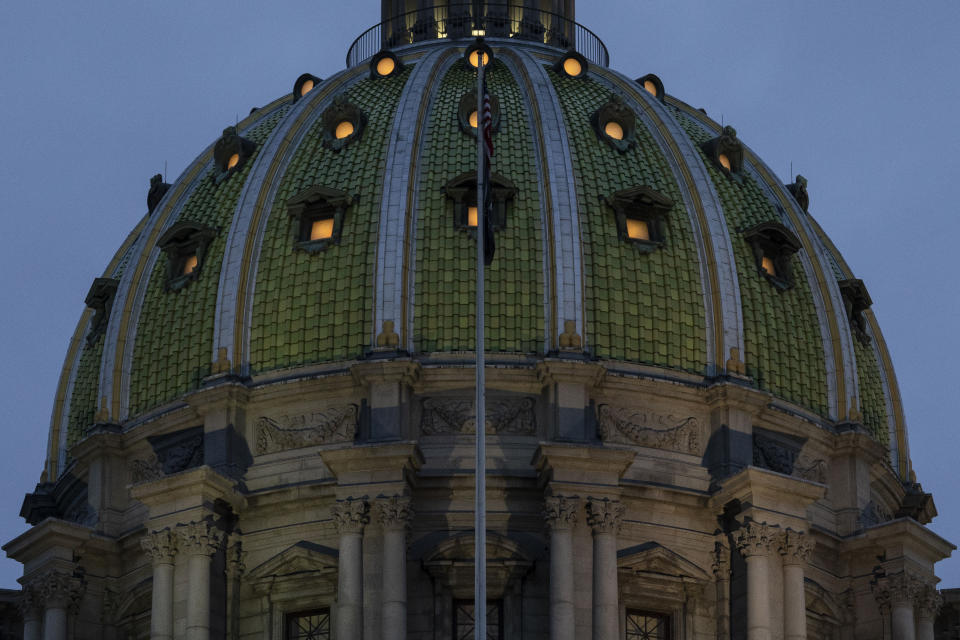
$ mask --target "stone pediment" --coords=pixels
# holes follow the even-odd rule
[[[290,577],[308,574],[326,574],[336,572],[338,567],[338,554],[336,550],[306,541],[300,541],[256,567],[248,575],[249,579],[256,581],[265,579]]]
[[[650,542],[625,549],[618,552],[618,567],[620,571],[628,571],[639,575],[660,576],[665,578],[678,579],[683,582],[703,583],[711,579],[709,574],[696,564],[677,553],[655,542]]]
[[[443,541],[423,556],[422,565],[431,576],[450,591],[455,598],[471,598],[474,576],[474,536],[470,534],[463,534]],[[498,598],[507,592],[509,586],[524,577],[533,566],[532,560],[515,541],[490,532],[487,538],[487,584],[489,597]]]

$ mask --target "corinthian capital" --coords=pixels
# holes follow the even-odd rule
[[[46,608],[64,608],[76,606],[83,593],[85,585],[83,579],[75,575],[55,570],[51,570],[31,580],[29,586],[38,602],[42,602]]]
[[[876,600],[882,606],[901,603],[911,603],[919,597],[928,585],[919,577],[906,572],[902,572],[892,575],[883,576],[875,580],[872,586]]]
[[[567,530],[572,529],[575,525],[580,502],[579,497],[571,497],[556,495],[546,497],[543,515],[548,528],[553,531],[558,530]]]
[[[201,521],[178,526],[176,530],[178,537],[178,549],[189,555],[213,555],[219,548],[224,536],[223,532],[212,526],[207,521]]]
[[[589,497],[587,503],[587,523],[593,530],[595,534],[617,533],[620,528],[625,511],[625,507],[620,501],[607,498],[597,498]]]
[[[362,533],[364,526],[369,523],[369,505],[365,499],[359,498],[349,498],[345,500],[338,500],[331,506],[330,511],[332,517],[339,534],[352,533]]]
[[[25,620],[38,618],[42,613],[42,606],[35,588],[29,586],[25,586],[22,591],[17,601],[16,605],[21,614],[21,617]]]
[[[376,504],[378,521],[385,530],[400,530],[405,529],[409,526],[413,513],[410,506],[411,500],[409,497],[396,495],[389,497],[379,497]]]
[[[805,533],[788,529],[780,534],[779,539],[779,553],[782,555],[784,564],[789,565],[805,565],[815,545],[814,541]]]
[[[936,618],[943,603],[943,598],[934,585],[927,584],[922,587],[917,595],[915,603],[919,617],[931,620]]]
[[[177,536],[168,528],[152,532],[142,538],[140,542],[142,547],[150,557],[153,565],[166,564],[173,564],[176,553],[176,548]]]
[[[733,533],[734,542],[742,555],[746,557],[757,556],[767,556],[775,549],[779,536],[779,529],[767,524],[766,522],[760,523],[750,521],[745,523],[741,528]]]

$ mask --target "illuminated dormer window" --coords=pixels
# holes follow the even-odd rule
[[[112,305],[118,286],[118,280],[110,278],[96,278],[85,299],[86,306],[92,309],[94,313],[86,339],[88,344],[94,344],[98,337],[104,333],[111,313]]]
[[[479,118],[478,113],[478,106],[476,90],[473,90],[466,93],[461,97],[458,108],[458,121],[461,131],[471,136],[476,137]],[[490,99],[493,133],[499,132],[501,123],[501,113],[498,96],[494,94],[490,94]]]
[[[296,195],[287,202],[287,208],[291,221],[292,234],[295,248],[310,253],[315,253],[325,250],[333,245],[339,244],[345,216],[348,208],[356,199],[343,191],[314,185]]]
[[[862,313],[872,306],[872,301],[861,279],[847,279],[838,282],[844,303],[847,316],[853,333],[861,342],[866,343],[870,342],[866,319]]]
[[[598,138],[623,154],[636,143],[636,119],[634,113],[630,110],[619,96],[613,95],[610,100],[591,115],[591,123]]]
[[[756,266],[758,273],[780,290],[790,289],[794,284],[792,265],[792,256],[802,248],[800,242],[792,232],[781,224],[774,222],[766,222],[757,225],[744,232],[744,237],[752,249]]]
[[[402,67],[400,60],[395,54],[387,50],[383,50],[371,58],[370,67],[371,79],[383,78],[390,77],[399,71]]]
[[[742,144],[737,137],[736,130],[730,126],[725,126],[720,135],[702,144],[701,147],[708,159],[729,176],[737,176],[741,174],[743,163],[743,149]]]
[[[648,74],[636,80],[636,82],[648,93],[662,102],[665,102],[665,93],[662,82],[659,77],[653,74]]]
[[[322,81],[320,78],[308,73],[303,73],[296,81],[293,90],[293,101],[295,102],[309,93],[318,86],[319,86]]]
[[[323,141],[324,146],[338,152],[350,144],[360,139],[367,122],[367,116],[360,108],[347,100],[345,96],[341,95],[336,97],[331,105],[322,115]]]
[[[630,243],[639,253],[649,253],[664,245],[668,216],[674,205],[672,199],[648,186],[644,185],[619,191],[605,198],[606,203],[613,209],[619,237],[625,242]]]
[[[167,257],[167,271],[166,290],[171,291],[179,291],[201,276],[209,243],[217,235],[217,230],[191,221],[182,221],[175,224],[162,235],[158,242],[158,246]]]
[[[215,177],[216,182],[221,182],[237,171],[241,169],[248,158],[252,155],[256,148],[256,144],[249,140],[238,135],[236,127],[231,126],[226,128],[214,148],[214,162],[219,172]]]
[[[553,68],[557,73],[572,78],[581,78],[586,76],[589,66],[588,61],[580,54],[573,50],[566,52],[554,65]]]
[[[456,229],[475,230],[478,223],[477,188],[476,172],[468,172],[451,181],[445,185],[444,190],[448,198],[452,200],[454,208],[453,222]],[[508,221],[509,205],[517,193],[517,189],[511,181],[497,174],[491,174],[492,224],[494,231],[505,229]]]
[[[465,53],[465,59],[470,68],[477,68],[482,60],[484,67],[488,66],[494,58],[492,49],[483,41],[482,37],[478,37],[473,45],[468,47]]]

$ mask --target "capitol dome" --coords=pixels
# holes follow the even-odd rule
[[[24,564],[26,629],[50,637],[95,637],[105,628],[129,638],[344,638],[431,638],[466,632],[472,613],[477,116],[476,57],[485,54],[493,114],[494,260],[486,272],[489,614],[496,638],[833,638],[855,627],[863,638],[881,638],[885,628],[924,635],[937,605],[933,565],[953,548],[924,527],[937,511],[913,476],[895,373],[866,289],[815,220],[816,198],[801,175],[785,185],[730,127],[683,102],[653,73],[634,79],[611,69],[602,40],[574,20],[573,0],[485,6],[424,2],[412,12],[385,1],[381,23],[355,40],[343,70],[330,77],[291,73],[291,90],[227,128],[171,184],[152,179],[145,215],[90,288],[56,393],[44,476],[22,509],[33,528],[6,546]]]

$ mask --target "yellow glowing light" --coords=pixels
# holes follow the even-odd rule
[[[376,68],[377,73],[381,76],[388,76],[393,73],[396,67],[395,61],[390,56],[385,56],[378,61]]]
[[[348,137],[354,133],[354,126],[352,122],[346,120],[339,123],[336,128],[335,133],[335,137],[338,139],[343,139]]]
[[[234,153],[229,159],[227,165],[228,170],[233,168],[238,165],[240,160],[240,156],[238,153]]]
[[[565,72],[568,75],[572,77],[578,77],[582,72],[582,65],[576,58],[568,57],[563,63],[563,68]]]
[[[729,159],[726,155],[721,153],[718,157],[719,162],[726,170],[731,171],[731,164]]]
[[[476,129],[478,125],[478,116],[477,111],[472,111],[469,116],[468,120],[471,127]]]
[[[468,206],[468,218],[467,223],[469,227],[477,227],[478,223],[478,208],[475,206]]]
[[[477,37],[481,37],[485,36],[485,29],[473,29],[472,32],[472,36]]]
[[[622,140],[624,137],[623,127],[616,121],[610,121],[605,124],[604,130],[605,134],[611,138],[617,140]]]
[[[626,219],[627,231],[627,236],[631,239],[650,241],[649,228],[647,222],[641,220],[631,219]]]
[[[310,92],[315,86],[315,82],[311,79],[307,79],[302,85],[300,91],[300,95],[303,96]]]
[[[643,85],[645,90],[652,95],[656,97],[658,95],[657,90],[656,84],[650,80],[646,80]]]
[[[187,257],[184,263],[183,271],[183,275],[189,275],[193,273],[196,269],[198,265],[198,258],[196,255],[192,255]]]
[[[479,64],[479,58],[480,50],[475,50],[470,53],[469,58],[470,65],[476,68]],[[483,54],[483,65],[485,66],[489,64],[489,56],[485,51]]]
[[[774,262],[771,258],[767,256],[763,256],[761,262],[761,267],[764,272],[769,276],[776,277],[776,270]]]
[[[333,218],[327,218],[313,221],[310,232],[310,240],[313,241],[331,238],[333,234],[334,222]]]

